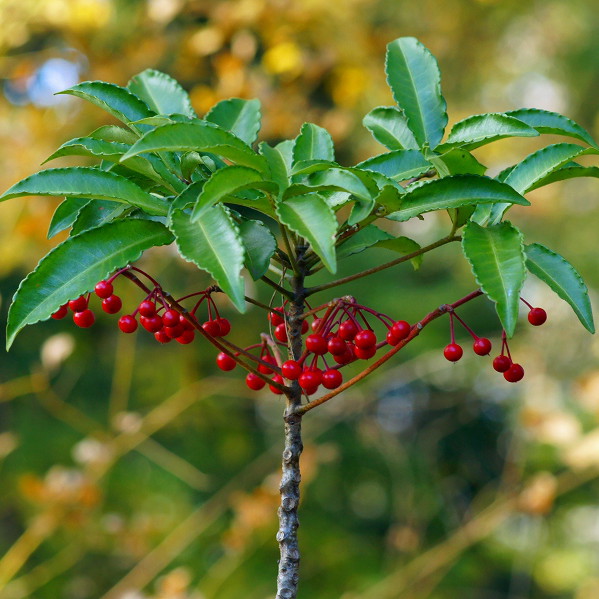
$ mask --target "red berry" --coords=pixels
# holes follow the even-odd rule
[[[103,311],[109,314],[116,314],[121,310],[122,306],[122,302],[120,297],[116,295],[111,295],[102,300],[102,307]]]
[[[182,314],[180,314],[179,319],[179,324],[186,330],[193,330],[194,328],[193,324]]]
[[[545,323],[547,319],[547,314],[545,310],[537,307],[538,308],[533,308],[529,311],[528,316],[528,320],[531,324],[535,326],[539,326]]]
[[[337,336],[336,336],[329,339],[327,347],[329,352],[333,355],[341,355],[347,352],[347,344],[344,340]]]
[[[119,318],[118,325],[120,330],[125,333],[132,333],[138,328],[138,323],[136,319],[131,315],[124,315]]]
[[[154,333],[155,338],[159,343],[164,344],[171,342],[172,340],[170,336],[168,336],[164,329],[162,329]]]
[[[202,327],[205,332],[212,337],[216,337],[220,336],[220,326],[217,320],[208,320],[202,324]]]
[[[444,355],[447,360],[452,362],[456,362],[461,359],[462,355],[463,355],[463,351],[462,347],[455,343],[449,343],[444,349]]]
[[[312,323],[311,322],[310,328],[315,332],[319,329],[321,325],[322,319],[318,318],[315,318]]]
[[[276,327],[284,322],[284,318],[283,317],[284,311],[283,307],[277,307],[279,308],[274,308],[272,312],[269,312],[268,317],[269,321],[271,322],[272,326]]]
[[[338,335],[343,339],[347,341],[349,340],[353,340],[357,333],[358,333],[358,329],[354,322],[350,320],[346,320],[339,325]]]
[[[87,309],[88,303],[88,299],[84,296],[80,296],[79,298],[72,300],[68,302],[69,307],[74,313],[81,312]]]
[[[488,355],[492,349],[492,345],[490,340],[486,338],[477,338],[473,344],[473,349],[476,354],[480,356]]]
[[[357,333],[354,339],[354,342],[357,347],[363,349],[367,349],[375,346],[377,341],[376,336],[373,331],[368,329],[364,329]]]
[[[275,327],[274,334],[275,338],[279,341],[283,343],[286,343],[288,339],[287,335],[286,326],[284,322]]]
[[[301,334],[305,334],[307,333],[309,329],[309,325],[306,319],[304,319],[303,321],[302,319],[301,330]]]
[[[138,310],[141,316],[150,317],[154,316],[156,312],[156,307],[153,301],[145,300],[140,303]]]
[[[317,389],[320,384],[322,380],[322,372],[318,369],[308,369],[303,371],[298,380],[301,388],[305,390],[313,388]]]
[[[401,340],[394,336],[392,329],[391,331],[391,329],[387,332],[386,339],[387,343],[390,345],[395,346],[400,343]]]
[[[355,356],[360,359],[366,360],[372,358],[375,354],[377,350],[376,345],[374,345],[366,348],[355,347]]]
[[[322,385],[327,389],[335,389],[340,386],[343,380],[342,373],[338,370],[334,369],[330,369],[323,372],[322,377]]]
[[[236,366],[236,361],[232,357],[227,354],[220,352],[217,356],[216,361],[218,368],[224,371],[229,371],[233,370]]]
[[[333,355],[333,357],[334,361],[338,364],[343,365],[347,364],[353,360],[353,355],[349,350],[345,353],[340,355]]]
[[[512,363],[509,357],[505,355],[501,354],[494,358],[493,363],[493,367],[495,371],[502,373],[506,372],[510,367]]]
[[[68,311],[68,307],[67,304],[63,304],[58,310],[54,312],[51,316],[54,319],[62,319],[66,316]]]
[[[266,384],[264,380],[254,373],[250,372],[246,377],[246,385],[252,390],[258,391],[263,388]]]
[[[319,334],[314,333],[309,335],[306,339],[306,346],[307,350],[313,353],[318,355],[322,355],[326,353],[328,349],[327,341]]]
[[[149,332],[154,333],[162,329],[163,326],[161,317],[155,314],[153,316],[149,317],[144,316],[140,316],[140,322],[143,328]]]
[[[273,370],[267,366],[259,363],[258,368],[259,372],[263,373],[264,374],[272,374]],[[277,364],[276,360],[273,356],[269,355],[266,355],[262,357],[263,361],[276,366]]]
[[[231,325],[228,319],[224,318],[219,318],[218,317],[217,322],[220,328],[220,336],[224,337],[225,336],[229,334],[231,329]]]
[[[316,386],[312,387],[302,388],[305,394],[309,396],[315,394],[318,390],[318,386]]]
[[[96,284],[95,288],[95,292],[98,297],[102,299],[105,299],[109,297],[113,294],[113,286],[109,281],[103,280]]]
[[[184,331],[188,330],[184,325],[179,322],[179,323],[174,326],[170,327],[164,327],[165,332],[170,338],[174,339],[182,335]]]
[[[402,321],[397,321],[392,325],[391,330],[393,335],[398,341],[398,342],[408,337],[411,331],[411,326],[408,322],[401,320]]]
[[[180,323],[180,317],[179,313],[175,310],[171,309],[167,309],[162,316],[162,322],[165,327],[173,327]]]
[[[292,360],[288,360],[282,364],[281,369],[284,377],[289,380],[297,380],[302,372],[302,368],[296,361]]]
[[[181,344],[187,344],[191,343],[194,339],[195,335],[195,331],[191,329],[186,329],[180,336],[176,337],[176,341],[180,343]]]
[[[516,363],[512,363],[508,370],[503,373],[503,375],[506,381],[514,383],[520,381],[524,376],[524,370],[521,365]]]
[[[95,321],[95,317],[93,312],[89,309],[86,309],[82,311],[75,312],[73,316],[73,320],[76,325],[82,328],[87,328],[92,326]]]
[[[282,395],[284,391],[282,391],[273,385],[269,385],[269,390],[270,388],[271,392],[277,395]],[[273,378],[273,382],[280,383],[278,384],[284,385],[284,381],[282,376],[277,374]]]

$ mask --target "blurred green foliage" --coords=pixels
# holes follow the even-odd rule
[[[520,325],[512,349],[528,371],[524,382],[514,387],[492,372],[487,359],[469,355],[455,367],[443,360],[440,349],[448,341],[447,321],[437,321],[398,359],[366,383],[307,416],[300,540],[303,550],[300,596],[313,598],[492,599],[594,599],[598,594],[599,343],[583,331],[567,306],[531,281],[525,297],[549,311],[550,319],[540,330]],[[276,514],[282,402],[268,393],[250,394],[239,373],[216,373],[213,351],[204,344],[159,347],[147,336],[118,335],[113,318],[105,317],[89,332],[55,321],[30,327],[0,361],[0,462],[3,492],[0,496],[0,594],[3,599],[49,598],[260,599],[274,596]],[[101,125],[99,113],[78,101],[57,102],[51,93],[86,78],[123,82],[147,66],[165,70],[185,84],[200,115],[217,100],[228,96],[257,97],[262,100],[266,140],[295,136],[304,120],[327,126],[340,148],[340,161],[350,164],[377,150],[360,119],[373,105],[391,103],[382,64],[386,42],[402,35],[416,35],[439,58],[450,115],[456,120],[472,113],[532,106],[564,112],[599,137],[599,25],[594,4],[583,0],[531,2],[476,0],[419,1],[345,0],[331,2],[271,0],[205,1],[159,0],[0,0],[0,69],[4,96],[0,100],[0,185],[3,189],[31,172],[64,140]],[[534,209],[512,216],[530,237],[563,252],[584,275],[595,297],[599,282],[595,258],[598,192],[594,180],[557,184],[534,193]],[[406,265],[342,289],[380,310],[410,320],[473,289],[473,280],[454,248],[428,256],[419,272]],[[39,198],[2,206],[0,267],[3,321],[9,299],[19,280],[49,247],[45,231],[55,203]],[[146,255],[145,267],[175,293],[191,292],[210,284],[192,269],[175,263],[167,250]],[[515,140],[478,152],[497,171],[536,148],[535,140]],[[477,299],[462,314],[476,331],[497,340],[499,327],[490,306]],[[266,323],[256,308],[242,318],[225,307],[239,345],[252,343]],[[424,242],[446,224],[428,217],[424,222],[397,225],[399,230]],[[139,300],[133,289],[122,287],[125,304]],[[368,257],[369,264],[388,259],[383,250]],[[359,254],[350,267],[369,266]]]

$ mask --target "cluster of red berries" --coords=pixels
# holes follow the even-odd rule
[[[450,318],[450,325],[451,341],[444,349],[444,355],[447,360],[453,362],[459,361],[463,355],[463,348],[455,342],[454,323],[454,317],[467,330],[474,340],[473,349],[476,354],[482,356],[490,354],[492,347],[490,339],[478,337],[470,327],[452,310],[449,312]],[[502,331],[502,346],[500,355],[496,356],[493,361],[493,367],[495,371],[502,373],[506,381],[514,383],[523,379],[524,375],[524,369],[520,364],[513,362],[508,346],[506,332]],[[533,326],[539,326],[545,323],[547,319],[547,315],[545,310],[541,308],[532,306],[522,298],[520,299],[529,307],[528,320]]]

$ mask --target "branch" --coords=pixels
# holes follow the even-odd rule
[[[274,281],[265,275],[263,275],[260,279],[290,300],[294,297],[291,292],[285,289]]]

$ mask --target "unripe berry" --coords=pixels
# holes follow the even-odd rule
[[[217,356],[216,361],[218,368],[224,371],[229,371],[233,370],[236,366],[236,361],[232,357],[227,354],[220,352]]]
[[[506,381],[514,383],[520,381],[524,376],[524,370],[521,365],[516,363],[512,363],[508,370],[503,373],[503,375]]]
[[[162,322],[165,327],[173,327],[179,324],[179,313],[175,310],[171,309],[167,309],[162,316]]]
[[[95,288],[95,292],[98,297],[102,299],[105,299],[109,297],[113,294],[113,286],[109,281],[103,280],[96,284]]]
[[[103,299],[101,304],[103,311],[109,314],[116,314],[121,310],[122,306],[122,301],[120,297],[116,295],[111,295],[104,299]]]
[[[547,315],[546,311],[542,308],[533,308],[529,311],[528,316],[528,321],[534,326],[539,326],[545,323],[547,319]]]
[[[364,348],[359,347],[355,347],[354,352],[356,357],[360,359],[365,360],[372,358],[375,354],[377,350],[376,345]]]
[[[329,338],[327,346],[329,352],[333,355],[340,355],[344,354],[347,350],[347,344],[344,340],[337,336]]]
[[[288,360],[282,364],[281,369],[284,377],[289,380],[297,380],[302,372],[302,368],[296,361],[292,360]]]
[[[181,344],[188,344],[192,342],[194,340],[195,336],[195,331],[191,329],[186,329],[180,336],[176,337],[176,341]]]
[[[502,373],[506,372],[510,367],[512,363],[509,357],[502,354],[495,357],[493,361],[493,367],[495,371]]]
[[[473,344],[473,349],[476,354],[480,356],[488,355],[492,349],[492,345],[489,339],[485,338],[477,338]]]
[[[400,320],[402,321],[397,321],[392,325],[391,330],[393,335],[398,341],[398,342],[408,337],[411,331],[411,325],[406,321]]]
[[[251,372],[246,375],[246,385],[252,390],[258,391],[263,388],[266,384],[264,380],[254,373]]]
[[[68,311],[68,305],[64,304],[50,316],[54,319],[62,319],[67,315]]]
[[[120,330],[125,333],[132,333],[138,328],[138,323],[136,319],[131,315],[124,315],[119,318],[118,325]]]
[[[354,322],[350,320],[346,320],[339,325],[338,335],[343,339],[347,341],[353,340],[357,333],[358,333],[358,329]]]
[[[275,327],[274,334],[275,338],[279,341],[283,343],[286,343],[288,339],[287,335],[286,326],[284,322]]]
[[[313,333],[306,338],[306,346],[307,350],[313,353],[318,355],[322,355],[326,353],[328,349],[327,341],[319,334]]]
[[[272,309],[274,310],[268,313],[268,318],[274,328],[284,322],[283,314],[285,310],[281,307]]]
[[[168,336],[164,330],[165,329],[162,329],[154,333],[155,338],[159,343],[164,344],[168,343],[172,341],[171,337]]]
[[[338,388],[341,384],[343,380],[342,373],[338,370],[334,369],[330,369],[323,372],[322,377],[322,385],[327,389],[334,389]]]
[[[82,328],[87,328],[92,326],[95,321],[95,317],[93,312],[89,309],[86,309],[82,311],[75,312],[73,316],[73,320],[76,325]]]
[[[201,325],[203,329],[209,336],[216,337],[220,336],[220,326],[216,320],[208,320]]]
[[[368,329],[364,329],[357,333],[354,339],[354,342],[357,347],[361,349],[368,349],[376,345],[377,340],[374,332]]]
[[[282,391],[273,385],[269,385],[269,390],[270,388],[271,392],[277,395],[282,395],[284,391]],[[284,385],[284,381],[282,376],[277,374],[273,378],[273,382],[275,382],[279,384]]]
[[[218,318],[216,322],[218,323],[220,330],[220,336],[223,337],[229,334],[231,330],[231,325],[228,319],[224,318]]]
[[[74,313],[81,312],[87,309],[88,303],[88,299],[84,296],[80,296],[79,298],[72,300],[68,302],[69,307]]]
[[[463,351],[462,347],[455,343],[449,343],[444,349],[444,356],[448,361],[455,362],[459,361],[463,355]]]
[[[140,303],[138,310],[141,316],[147,317],[149,318],[155,315],[156,311],[155,303],[149,300],[145,300]]]
[[[267,366],[259,363],[258,368],[259,372],[263,373],[264,374],[272,374],[273,370]],[[269,355],[267,355],[262,357],[263,361],[276,366],[277,364],[276,360],[273,356]]]
[[[144,316],[140,316],[140,323],[144,329],[149,332],[154,333],[162,329],[163,326],[161,317],[155,314],[153,316],[149,317]]]

